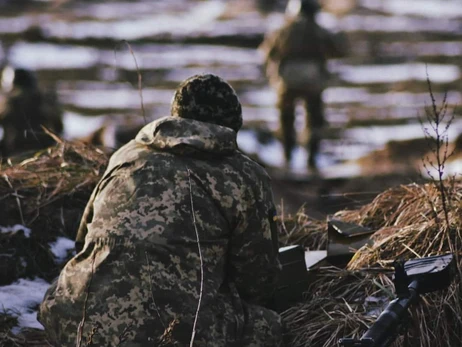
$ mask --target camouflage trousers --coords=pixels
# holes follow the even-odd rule
[[[166,315],[163,309],[161,313],[164,324],[159,323],[158,315],[147,307],[142,310],[137,310],[139,314],[133,314],[133,324],[126,325],[123,317],[112,316],[110,308],[105,306],[105,302],[111,300],[100,300],[102,308],[98,314],[89,314],[85,320],[85,329],[82,326],[81,339],[77,338],[82,322],[82,313],[78,305],[72,302],[59,304],[56,300],[60,295],[56,280],[49,289],[41,306],[39,314],[39,321],[44,325],[49,338],[56,347],[160,347],[189,346],[192,339],[192,322],[194,317],[187,315],[172,316]],[[273,311],[260,306],[248,304],[242,301],[238,304],[232,300],[227,300],[217,303],[204,314],[200,314],[194,337],[193,347],[283,347],[284,331],[280,315]],[[111,325],[115,329],[108,329]]]
[[[306,113],[306,147],[308,154],[308,159],[307,164],[309,168],[316,169],[316,158],[318,154],[321,138],[322,131],[325,125],[324,106],[321,93],[308,93],[297,90],[290,90],[282,87],[278,92],[277,106],[279,110],[279,118],[281,134],[284,148],[284,153],[287,164],[292,160],[292,153],[297,143],[297,135],[295,127],[295,108],[296,100],[300,99],[304,101]]]
[[[230,339],[229,334],[227,339],[223,339],[223,337],[219,332],[214,339],[212,333],[208,339],[200,336],[194,341],[194,346],[201,347],[285,347],[283,340],[284,335],[281,318],[276,312],[260,306],[244,304],[244,318],[243,325],[237,324],[236,329],[236,335]],[[211,331],[216,330],[211,327]]]
[[[85,248],[68,262],[60,274],[47,291],[39,309],[38,319],[44,327],[50,339],[60,347],[117,347],[190,346],[193,339],[193,346],[202,347],[257,347],[261,346],[274,347],[282,346],[283,332],[281,318],[277,313],[261,306],[252,304],[242,299],[234,282],[225,280],[217,290],[208,290],[206,286],[202,298],[194,286],[187,286],[179,280],[175,280],[176,287],[160,276],[163,282],[152,276],[174,273],[168,269],[166,271],[163,263],[152,261],[143,265],[142,260],[148,253],[139,245],[99,239],[95,242],[87,238]],[[157,271],[152,271],[155,265],[159,267]],[[161,250],[167,252],[168,248]]]
[[[268,346],[276,346],[280,347],[284,346],[283,341],[283,328],[280,316],[273,311],[259,306],[246,305],[247,315],[247,321],[244,327],[243,346],[253,347]]]

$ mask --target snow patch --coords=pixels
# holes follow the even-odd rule
[[[18,326],[11,331],[16,334],[20,329],[28,327],[31,328],[43,329],[43,327],[37,320],[37,305],[41,303],[50,284],[42,279],[38,278],[32,280],[22,279],[10,285],[4,286],[0,286],[0,302],[1,308],[18,317]]]
[[[23,231],[25,236],[25,237],[29,238],[31,233],[31,229],[19,224],[17,224],[13,226],[9,226],[3,227],[5,226],[0,226],[0,233],[12,233],[14,234],[20,231]]]
[[[75,242],[65,237],[58,237],[56,241],[51,243],[50,244],[50,248],[52,252],[55,256],[58,263],[62,263],[66,258],[68,254],[68,250],[73,249],[75,246]]]

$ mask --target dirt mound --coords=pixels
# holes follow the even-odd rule
[[[462,241],[461,234],[462,223],[460,207],[462,200],[462,183],[449,181],[445,183],[443,195],[440,187],[432,183],[421,185],[414,184],[401,186],[385,191],[370,203],[357,210],[344,210],[335,214],[336,218],[376,230],[373,244],[365,246],[356,252],[346,269],[326,268],[321,271],[317,280],[306,293],[306,301],[284,312],[283,316],[293,338],[293,346],[332,346],[341,337],[352,337],[360,338],[389,301],[394,298],[394,290],[390,271],[391,263],[397,259],[407,259],[456,252],[457,265],[460,270],[459,250]],[[394,346],[438,347],[462,345],[462,341],[459,332],[462,328],[462,305],[457,294],[462,287],[458,278],[446,292],[439,292],[426,296],[419,306],[411,312],[411,323],[408,331],[404,338],[399,338]],[[288,236],[293,240],[302,239],[309,245],[311,241],[309,234],[310,228],[306,220],[302,220],[304,227],[293,227],[293,231],[300,234]],[[312,238],[319,240],[319,230],[317,226]]]
[[[48,280],[57,275],[59,270],[49,244],[57,241],[58,237],[74,238],[84,208],[95,185],[106,166],[107,158],[105,154],[94,148],[78,143],[62,142],[27,159],[15,158],[13,163],[1,166],[0,175],[0,222],[0,257],[2,261],[0,267],[0,285],[8,284],[19,278],[38,276]]]

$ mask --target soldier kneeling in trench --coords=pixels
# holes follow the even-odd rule
[[[60,346],[78,346],[82,345],[110,346],[282,346],[282,325],[280,315],[267,308],[279,269],[277,236],[274,219],[275,211],[269,177],[265,170],[237,149],[236,136],[242,124],[241,105],[232,87],[218,76],[207,74],[193,76],[182,83],[175,92],[170,116],[159,119],[145,126],[134,139],[120,149],[111,157],[107,170],[95,188],[82,218],[76,241],[77,255],[66,264],[59,277],[49,289],[40,307],[39,318],[52,340]]]

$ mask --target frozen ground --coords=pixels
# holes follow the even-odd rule
[[[42,279],[37,278],[32,280],[26,279],[22,279],[12,284],[5,286],[0,286],[0,301],[3,311],[18,317],[18,326],[12,330],[17,333],[22,328],[34,328],[43,329],[43,327],[37,320],[37,308],[43,299],[45,293],[50,284]]]
[[[14,316],[18,316],[18,326],[12,330],[16,333],[22,328],[34,328],[43,329],[43,327],[37,320],[37,312],[38,306],[41,302],[50,284],[41,278],[36,278],[32,279],[20,279],[16,282],[5,286],[0,286],[0,309]],[[74,241],[68,239],[60,236],[55,242],[50,244],[50,250],[55,255],[57,263],[62,263],[68,254],[68,251],[74,248]],[[20,225],[13,226],[4,226],[0,227],[0,232],[7,233],[13,233],[21,231],[25,231],[25,236],[30,238],[31,230]]]

